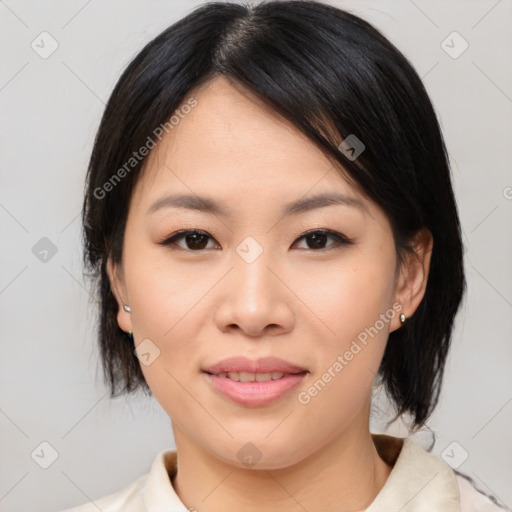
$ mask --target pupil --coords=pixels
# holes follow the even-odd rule
[[[191,235],[187,235],[187,243],[189,246],[189,248],[196,249],[203,249],[206,245],[204,242],[206,240],[206,236],[205,235],[197,234],[189,234]],[[203,244],[199,243],[197,246],[197,241],[198,237],[199,239],[203,239]],[[192,237],[192,246],[194,247],[190,247],[190,243],[189,242]]]
[[[310,246],[312,245],[317,248],[319,247],[322,248],[322,241],[325,242],[324,238],[326,237],[326,234],[321,233],[317,234],[319,233],[315,234],[313,234],[308,237],[310,240],[313,239],[313,244],[309,244]],[[319,243],[319,239],[320,237],[320,241]]]

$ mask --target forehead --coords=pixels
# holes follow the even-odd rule
[[[166,193],[172,192],[181,194],[214,197],[219,199],[219,203],[232,204],[241,208],[254,204],[261,208],[276,203],[288,204],[297,199],[328,192],[337,192],[368,206],[368,203],[346,179],[321,150],[292,124],[278,115],[251,93],[233,85],[223,78],[218,78],[189,93],[184,101],[193,96],[198,104],[183,116],[148,156],[137,193],[138,199],[147,208]]]

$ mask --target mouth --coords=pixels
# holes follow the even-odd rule
[[[248,372],[244,371],[238,372],[235,371],[215,373],[205,372],[216,377],[229,379],[238,382],[267,382],[273,380],[280,380],[291,375],[300,375],[308,373],[307,370],[301,372],[291,373],[286,373],[277,371],[269,372]]]

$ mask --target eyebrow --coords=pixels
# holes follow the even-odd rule
[[[208,197],[202,196],[183,194],[176,195],[167,195],[154,202],[149,208],[146,215],[149,215],[159,210],[166,208],[179,208],[199,211],[213,214],[222,217],[229,217],[233,216],[233,211],[229,208]],[[323,193],[307,198],[303,198],[297,201],[286,204],[282,210],[281,215],[286,216],[296,215],[320,208],[333,205],[343,205],[357,208],[364,212],[368,211],[366,207],[360,199],[343,194],[337,193]]]

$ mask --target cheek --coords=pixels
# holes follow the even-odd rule
[[[300,405],[308,413],[304,420],[307,427],[314,430],[322,429],[325,437],[334,436],[354,420],[368,404],[368,399],[386,347],[390,321],[396,313],[390,306],[393,289],[393,260],[372,265],[372,261],[360,258],[358,263],[344,270],[329,274],[328,286],[310,295],[315,312],[322,321],[316,335],[316,359],[315,371],[299,399]],[[315,418],[325,418],[327,414],[332,420],[319,427]]]
[[[210,286],[207,275],[198,279],[198,272],[194,265],[169,265],[169,255],[159,247],[153,248],[150,243],[140,245],[133,242],[134,238],[127,237],[125,249],[125,272],[132,310],[131,315],[135,342],[140,351],[148,352],[151,364],[143,364],[145,358],[141,358],[141,369],[152,392],[159,401],[167,396],[173,396],[178,402],[184,393],[178,382],[183,380],[180,376],[185,371],[195,371],[194,365],[183,365],[184,361],[194,362],[199,342],[191,329],[197,329],[197,311],[201,304],[200,298],[206,293]],[[186,406],[186,401],[182,400],[182,406]]]
[[[127,280],[133,312],[132,316],[135,326],[143,336],[159,339],[170,336],[174,328],[193,306],[197,302],[199,293],[204,294],[208,288],[208,276],[203,275],[194,262],[185,263],[177,261],[163,248],[150,241],[145,241],[139,245],[132,242],[126,244],[126,256]]]
[[[390,309],[394,290],[394,268],[395,262],[393,250],[387,247],[381,246],[372,250],[354,251],[343,260],[326,263],[309,276],[304,273],[298,285],[306,302],[317,317],[323,322],[328,339],[336,339],[342,345],[354,338],[364,329],[374,325],[381,315]]]
[[[319,380],[315,387],[321,391],[322,396],[313,407],[329,407],[334,403],[345,411],[353,413],[364,403],[376,376],[386,347],[390,322],[396,313],[391,307],[394,289],[394,268],[395,262],[394,247],[381,246],[374,249],[355,252],[340,265],[335,268],[325,266],[323,278],[324,286],[315,288],[311,282],[306,285],[308,290],[306,295],[314,306],[314,311],[323,322],[319,324],[323,335],[317,335],[318,361],[315,378]]]

